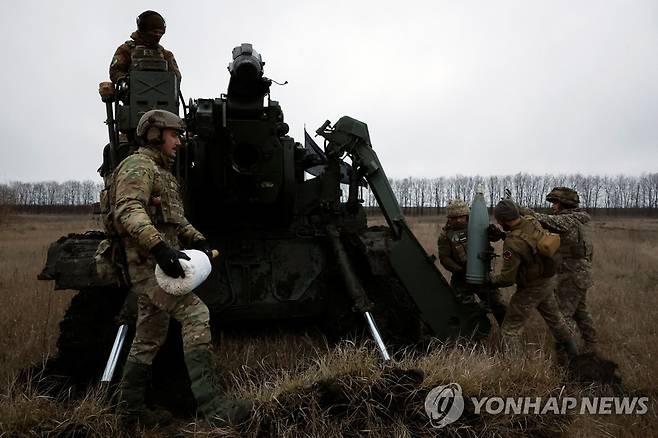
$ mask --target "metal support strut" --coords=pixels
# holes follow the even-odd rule
[[[373,305],[368,298],[359,280],[352,267],[344,247],[340,239],[340,234],[335,225],[327,225],[327,231],[343,277],[347,289],[355,304],[355,310],[363,313],[367,323],[370,332],[377,346],[384,361],[390,360],[390,356],[373,317],[371,312]]]
[[[100,382],[111,382],[116,368],[121,350],[125,341],[126,335],[128,330],[128,326],[129,325],[125,324],[120,326],[118,331],[109,357],[104,371]]]

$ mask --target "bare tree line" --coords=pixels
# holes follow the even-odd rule
[[[0,184],[0,205],[27,206],[69,206],[90,205],[98,201],[100,192],[103,187],[103,183],[90,180],[80,181],[71,180],[63,182],[50,181],[40,182],[12,182],[4,184]]]
[[[514,175],[467,176],[459,175],[447,177],[390,179],[390,183],[402,208],[422,208],[426,207],[443,208],[453,199],[460,199],[470,203],[476,188],[481,185],[488,205],[492,206],[505,196],[505,189],[510,190],[512,199],[523,205],[535,208],[547,207],[545,196],[553,187],[560,186],[570,187],[578,191],[582,207],[591,209],[596,208],[614,209],[619,208],[658,208],[658,173],[643,174],[639,176],[616,175],[609,176],[572,174],[566,175],[532,175],[524,173],[518,173]],[[362,193],[365,207],[376,207],[375,195],[365,188]]]
[[[621,175],[613,176],[583,175],[578,174],[562,175],[533,175],[522,173],[513,175],[469,176],[458,175],[448,177],[391,179],[390,182],[396,197],[403,208],[445,207],[451,199],[460,199],[470,203],[477,186],[482,185],[487,203],[491,206],[505,196],[505,190],[509,188],[513,199],[523,205],[537,208],[546,206],[545,196],[552,187],[563,186],[574,188],[580,194],[581,206],[588,208],[658,208],[658,172],[634,176]],[[89,205],[98,201],[103,184],[92,180],[78,181],[70,180],[65,182],[46,181],[42,182],[13,182],[0,184],[0,205],[33,206],[58,206]],[[376,207],[376,201],[371,191],[363,188],[362,195],[365,207]]]

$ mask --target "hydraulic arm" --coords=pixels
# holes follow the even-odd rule
[[[347,154],[352,159],[354,170],[366,178],[392,233],[392,240],[390,244],[390,263],[417,305],[422,319],[429,327],[436,337],[443,339],[487,334],[490,328],[490,323],[483,309],[475,303],[463,303],[457,300],[454,293],[434,263],[434,257],[429,256],[408,227],[402,210],[396,199],[387,177],[371,144],[366,124],[350,117],[344,116],[332,127],[328,120],[315,132],[326,139],[326,153],[328,157]]]

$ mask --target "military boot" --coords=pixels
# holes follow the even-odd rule
[[[214,379],[211,352],[206,349],[197,349],[185,354],[185,359],[191,383],[191,389],[197,402],[197,410],[205,419],[214,424],[219,423],[237,424],[243,421],[250,415],[253,405],[252,401],[241,399],[233,399],[224,396],[222,391]]]
[[[578,355],[578,349],[576,345],[576,343],[573,339],[569,339],[568,341],[563,342],[564,348],[566,352],[569,359],[571,359]]]
[[[563,366],[567,366],[572,359],[578,355],[578,350],[575,342],[573,339],[569,339],[569,340],[556,343],[556,347],[557,360],[558,364]]]
[[[150,366],[130,361],[126,361],[124,368],[122,379],[119,386],[119,400],[117,410],[123,421],[128,425],[138,423],[146,427],[164,426],[170,423],[172,419],[171,413],[163,409],[153,410],[147,408],[145,402],[145,395],[146,387],[150,379]]]

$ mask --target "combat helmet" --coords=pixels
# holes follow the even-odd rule
[[[166,23],[162,15],[155,11],[151,10],[146,10],[139,15],[136,20],[137,27],[139,32],[146,32],[155,29],[160,29],[164,32],[166,29]]]
[[[469,206],[462,200],[456,199],[457,200],[452,200],[448,203],[447,210],[447,218],[451,218],[463,216],[468,216],[470,212]]]
[[[163,129],[174,129],[182,133],[185,129],[185,122],[177,115],[168,111],[159,109],[155,109],[146,112],[139,120],[136,131],[137,136],[144,138],[149,143],[155,143],[161,141]]]
[[[565,207],[570,208],[577,208],[580,202],[578,194],[575,190],[567,187],[554,187],[546,196],[546,201],[553,203],[559,203]]]

